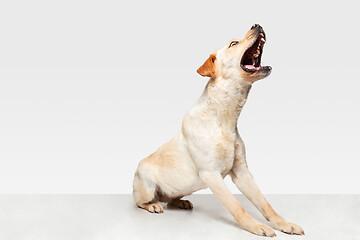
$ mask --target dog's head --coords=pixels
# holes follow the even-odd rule
[[[272,68],[269,66],[260,66],[263,48],[266,38],[265,33],[260,25],[255,24],[250,29],[243,40],[233,40],[231,41],[221,49],[217,50],[216,53],[211,54],[209,58],[205,62],[197,71],[200,75],[215,78],[221,77],[225,79],[232,78],[239,78],[248,82],[251,83],[269,76]]]

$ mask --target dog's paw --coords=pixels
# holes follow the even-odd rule
[[[148,203],[145,207],[146,210],[152,213],[163,213],[163,209],[162,205],[161,205],[158,203]]]
[[[264,224],[257,224],[253,226],[252,226],[247,229],[248,231],[260,236],[275,237],[276,235],[272,228]]]
[[[193,209],[193,204],[188,200],[184,200],[176,199],[172,201],[167,204],[177,207],[181,209],[186,209],[188,210]]]
[[[297,235],[304,235],[304,230],[299,226],[295,224],[288,222],[284,220],[274,223],[272,223],[274,228],[285,233],[291,234],[292,235],[296,234]]]

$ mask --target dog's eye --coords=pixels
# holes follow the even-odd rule
[[[229,46],[229,48],[236,45],[237,43],[238,45],[238,41],[232,41]]]

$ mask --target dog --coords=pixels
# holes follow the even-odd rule
[[[261,66],[261,58],[266,38],[265,33],[260,25],[256,24],[250,28],[243,40],[233,40],[211,55],[197,71],[201,76],[210,77],[203,93],[197,102],[187,113],[183,119],[181,132],[162,146],[154,153],[142,160],[139,164],[134,176],[133,187],[133,196],[137,206],[152,213],[163,213],[163,207],[158,201],[184,209],[193,209],[191,201],[180,199],[198,190],[209,187],[218,199],[240,225],[244,229],[256,235],[274,237],[276,235],[272,228],[255,220],[244,209],[240,203],[230,192],[223,180],[225,176],[230,175],[232,180],[240,191],[250,200],[275,229],[291,234],[305,235],[303,229],[295,224],[288,222],[275,212],[257,187],[247,166],[244,144],[238,132],[237,123],[239,115],[246,101],[253,83],[270,75],[272,68],[268,66]]]

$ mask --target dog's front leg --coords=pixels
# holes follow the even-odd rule
[[[274,228],[283,232],[293,234],[304,235],[303,229],[295,224],[288,222],[275,212],[271,206],[267,201],[258,188],[254,181],[252,176],[249,171],[246,163],[245,148],[240,136],[236,145],[235,156],[235,161],[232,169],[230,173],[232,180],[236,185],[241,192],[251,201],[267,220],[270,221]]]
[[[207,185],[219,200],[225,207],[234,217],[237,222],[246,230],[255,234],[262,236],[267,236],[272,237],[276,236],[275,232],[271,228],[266,225],[260,223],[251,217],[244,209],[241,205],[239,201],[233,196],[227,187],[220,173],[207,171],[203,171],[199,173],[201,178]]]

